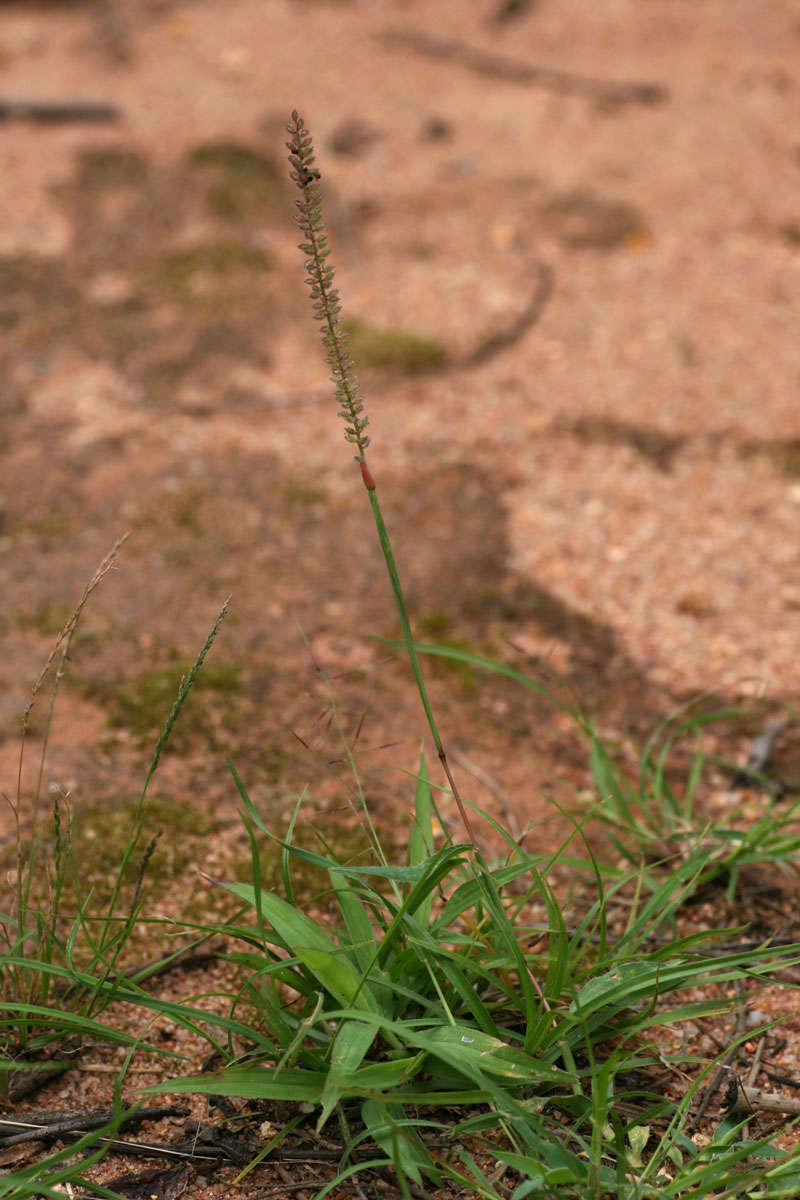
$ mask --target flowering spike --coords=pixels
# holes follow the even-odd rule
[[[289,151],[290,175],[300,189],[301,199],[296,202],[298,212],[296,220],[304,238],[299,247],[306,258],[305,264],[315,318],[323,323],[322,340],[327,349],[337,401],[342,406],[338,414],[345,422],[345,438],[358,448],[362,474],[366,466],[364,456],[371,439],[364,433],[368,420],[361,415],[363,408],[347,347],[347,337],[339,319],[340,305],[338,290],[333,286],[334,270],[326,260],[329,254],[328,241],[322,223],[322,206],[318,182],[321,174],[315,165],[312,139],[302,118],[295,109],[287,129],[291,140],[286,144]]]

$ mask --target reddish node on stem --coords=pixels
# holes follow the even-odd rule
[[[375,481],[364,459],[359,457],[357,460],[359,464],[365,488],[369,491],[374,491],[376,487]]]

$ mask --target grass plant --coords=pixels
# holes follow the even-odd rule
[[[701,1200],[706,1197],[776,1197],[800,1195],[800,1152],[784,1152],[735,1114],[714,1116],[702,1141],[692,1136],[701,1094],[723,1055],[703,1057],[681,1045],[681,1030],[742,1009],[748,995],[800,963],[800,945],[747,944],[730,930],[695,930],[681,922],[685,905],[715,873],[734,879],[743,862],[788,860],[800,845],[792,827],[794,808],[780,820],[774,808],[749,832],[708,824],[696,797],[705,759],[700,747],[680,794],[668,769],[674,738],[687,729],[664,729],[642,754],[638,779],[631,782],[589,720],[565,703],[586,735],[599,807],[624,866],[611,869],[596,859],[582,818],[556,854],[535,853],[458,791],[426,686],[421,662],[432,654],[543,691],[536,679],[465,649],[421,643],[414,636],[368,452],[367,419],[349,356],[324,226],[312,141],[301,117],[293,113],[288,145],[311,295],[331,367],[335,393],[373,515],[407,656],[442,777],[434,783],[421,749],[404,859],[394,863],[372,818],[354,753],[338,720],[334,687],[321,667],[369,854],[337,856],[320,836],[318,850],[299,844],[294,833],[304,794],[284,831],[270,826],[233,763],[230,768],[251,850],[250,878],[207,880],[234,898],[239,910],[228,922],[176,920],[191,940],[225,934],[233,980],[221,993],[173,1001],[163,995],[151,970],[125,971],[125,952],[134,927],[161,927],[142,910],[138,891],[123,903],[122,880],[141,845],[148,787],[225,612],[225,607],[184,680],[154,750],[110,900],[98,915],[80,888],[80,863],[70,864],[68,826],[59,803],[52,812],[52,886],[43,902],[32,891],[34,853],[19,850],[16,899],[1,928],[6,1078],[25,1064],[34,1071],[68,1034],[128,1046],[116,1092],[152,1024],[167,1020],[202,1042],[221,1064],[215,1074],[183,1075],[177,1066],[151,1092],[241,1097],[265,1108],[280,1102],[285,1118],[231,1185],[247,1196],[259,1164],[305,1125],[339,1145],[339,1160],[315,1198],[365,1196],[376,1174],[404,1197],[479,1196],[491,1200]],[[109,1196],[90,1181],[72,1146],[0,1179],[0,1196],[56,1195],[68,1181]],[[580,908],[564,899],[556,883],[566,861],[581,862],[594,892]],[[321,890],[311,903],[298,901],[297,875],[310,867],[318,873]],[[464,836],[453,837],[438,809],[442,795],[456,804]],[[261,873],[265,844],[281,865],[278,888]],[[135,1014],[135,1033],[110,1021],[118,1009]],[[85,597],[58,643],[68,649]],[[487,828],[495,853],[482,852],[475,828]],[[79,1148],[100,1156],[99,1132]]]

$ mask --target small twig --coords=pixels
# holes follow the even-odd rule
[[[752,1088],[759,1073],[764,1052],[766,1041],[765,1035],[762,1035],[759,1040],[750,1070],[748,1074],[746,1086]]]
[[[758,1076],[760,1069],[766,1042],[766,1038],[763,1034],[759,1040],[747,1078],[745,1088],[752,1089]],[[744,1124],[742,1132],[742,1137],[746,1139],[749,1135],[749,1121]]]
[[[657,83],[604,81],[560,70],[533,65],[503,56],[495,55],[454,39],[442,38],[428,33],[399,30],[388,30],[378,36],[386,43],[404,45],[427,57],[453,61],[483,75],[518,84],[538,86],[557,93],[581,95],[609,104],[632,102],[646,104],[662,103],[667,97],[667,88]]]
[[[519,839],[521,831],[519,825],[507,794],[495,779],[482,768],[461,752],[453,749],[452,756],[455,762],[482,783],[499,801],[501,805],[504,819],[508,828],[515,839]]]
[[[796,1090],[800,1090],[800,1080],[791,1077],[778,1072],[773,1071],[767,1068],[763,1068],[764,1075],[772,1081],[792,1088]],[[775,1048],[772,1052],[775,1053]]]
[[[712,1098],[731,1071],[732,1065],[740,1053],[742,1043],[738,1040],[730,1047],[722,1059],[709,1086],[705,1091],[688,1128],[691,1132],[696,1129],[705,1113]],[[740,987],[740,1003],[737,1015],[736,1035],[743,1036],[746,1030],[746,1008],[743,1002],[743,995]]]

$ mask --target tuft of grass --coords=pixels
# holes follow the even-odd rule
[[[15,892],[9,911],[0,911],[0,1030],[3,1036],[3,1051],[0,1055],[0,1093],[8,1097],[24,1090],[24,1074],[67,1069],[58,1059],[58,1050],[75,1034],[97,1041],[134,1047],[148,1045],[142,1038],[103,1024],[98,1017],[113,1000],[119,976],[118,963],[141,916],[141,887],[159,836],[141,847],[148,791],[164,749],[228,608],[225,603],[195,661],[183,678],[155,746],[117,866],[108,900],[100,914],[91,913],[87,881],[74,852],[73,825],[64,796],[54,795],[51,821],[52,841],[48,843],[40,826],[40,795],[50,727],[60,682],[69,661],[69,652],[81,615],[91,594],[115,563],[120,541],[100,565],[68,621],[35,684],[23,722],[17,794],[13,810],[17,822]],[[53,664],[57,664],[51,694],[39,772],[30,810],[31,837],[26,843],[22,833],[22,769],[30,716]],[[125,896],[130,867],[135,871],[132,893]],[[66,917],[67,897],[75,896],[72,914]],[[123,895],[128,906],[120,912]]]
[[[741,769],[707,754],[702,741],[703,727],[740,715],[731,709],[702,714],[669,718],[654,732],[638,758],[638,766],[633,775],[623,764],[621,755],[587,723],[590,761],[598,802],[592,813],[603,823],[620,858],[629,864],[674,862],[691,856],[701,846],[709,856],[697,884],[698,889],[713,880],[724,880],[728,900],[733,900],[743,868],[756,863],[782,864],[795,871],[800,844],[800,801],[778,803],[767,780],[752,771],[753,783],[762,783],[768,793],[757,821],[743,815],[743,804],[727,809],[724,820],[712,818],[699,797],[709,768],[724,768],[732,776]],[[695,750],[679,787],[672,766],[674,746],[688,737],[695,739]]]
[[[662,880],[651,896],[644,899],[636,872],[606,891],[598,874],[598,899],[571,929],[547,878],[568,847],[551,857],[526,853],[496,825],[507,846],[504,857],[477,870],[470,848],[443,837],[424,752],[416,778],[414,809],[404,865],[390,866],[379,851],[366,864],[303,849],[293,840],[293,820],[282,838],[263,821],[234,771],[252,844],[251,880],[221,885],[247,907],[245,919],[224,927],[241,944],[228,956],[246,972],[237,1011],[251,1029],[245,1055],[230,1054],[218,1073],[170,1080],[149,1090],[225,1096],[304,1105],[318,1133],[338,1122],[342,1151],[338,1170],[316,1196],[372,1170],[390,1169],[404,1190],[455,1185],[473,1194],[504,1200],[475,1158],[480,1152],[511,1169],[519,1182],[513,1195],[630,1200],[707,1194],[688,1190],[714,1175],[714,1187],[726,1195],[753,1179],[750,1156],[765,1157],[763,1169],[799,1182],[798,1154],[785,1155],[765,1138],[735,1141],[736,1121],[722,1124],[710,1155],[683,1132],[690,1109],[710,1062],[682,1102],[669,1101],[657,1083],[665,1062],[681,1062],[663,1051],[661,1027],[720,1015],[737,1003],[724,995],[734,978],[768,978],[780,963],[800,962],[800,947],[726,949],[724,930],[657,940],[659,931],[670,933],[676,914],[706,867],[708,852],[701,848]],[[326,875],[325,918],[312,916],[295,889],[295,871],[307,864]],[[260,870],[259,836],[281,849],[283,894],[268,886]],[[635,898],[622,936],[612,940],[607,923],[615,896],[630,884]],[[138,1002],[165,1013],[168,1007],[153,997]],[[298,1115],[270,1145],[278,1144],[303,1117]],[[243,1179],[264,1155],[259,1155],[238,1176]]]

